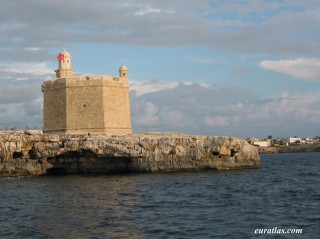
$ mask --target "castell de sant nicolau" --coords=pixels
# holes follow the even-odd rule
[[[56,71],[56,79],[45,81],[42,85],[42,91],[44,95],[43,108],[43,132],[46,134],[81,134],[94,133],[110,135],[132,134],[130,113],[129,96],[128,70],[126,66],[122,65],[119,70],[119,76],[89,75],[90,76],[75,75],[75,71],[71,67],[72,59],[70,53],[64,50],[58,56],[58,68]]]

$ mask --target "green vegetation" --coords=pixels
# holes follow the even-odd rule
[[[285,146],[287,145],[281,145],[278,147],[279,151],[278,151],[279,153],[300,152],[320,152],[320,143],[316,143],[318,144],[296,144]]]

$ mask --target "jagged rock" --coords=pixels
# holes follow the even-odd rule
[[[259,155],[255,147],[240,139],[229,137],[203,136],[193,136],[175,133],[154,133],[136,134],[121,136],[83,135],[46,135],[39,132],[12,132],[2,131],[0,135],[0,176],[9,176],[52,173],[101,173],[124,172],[151,172],[184,171],[210,169],[229,169],[258,167],[260,163]]]

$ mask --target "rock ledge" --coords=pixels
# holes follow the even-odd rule
[[[245,140],[229,137],[207,136],[198,136],[175,133],[148,133],[119,136],[85,135],[46,135],[36,131],[1,131],[0,136],[0,176],[10,176],[33,175],[49,173],[66,173],[70,174],[81,173],[153,172],[186,171],[209,169],[224,169],[257,168],[261,162],[256,148],[249,144]]]

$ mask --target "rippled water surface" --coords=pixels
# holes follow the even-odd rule
[[[320,153],[287,154],[262,155],[262,164],[260,169],[232,171],[213,171],[178,173],[85,176],[44,176],[0,179],[1,194],[0,199],[0,238],[300,238],[319,238],[320,228]],[[258,228],[302,228],[304,233],[297,235],[255,235],[254,230]]]

